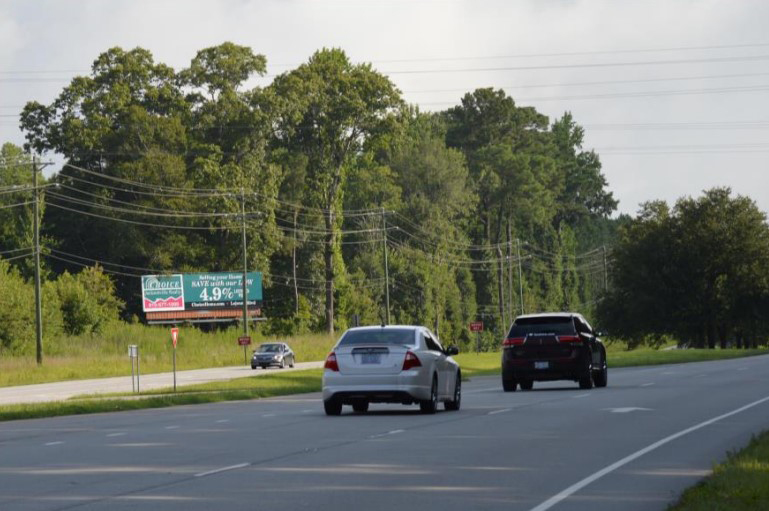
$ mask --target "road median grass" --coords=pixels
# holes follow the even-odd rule
[[[668,511],[713,511],[718,510],[741,511],[753,511],[767,508],[769,504],[769,430],[753,438],[747,447],[736,453],[729,453],[725,462],[715,466],[712,475],[684,492],[677,503],[670,507]]]
[[[170,388],[153,390],[138,394],[118,394],[81,396],[64,401],[0,406],[0,422],[4,421],[70,415],[74,415],[133,410],[240,400],[247,400],[321,391],[321,369],[309,369],[280,374],[247,377],[228,381],[194,385],[182,387],[175,392]]]

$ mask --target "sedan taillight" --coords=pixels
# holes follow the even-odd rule
[[[525,342],[525,338],[523,337],[519,337],[517,338],[508,338],[503,341],[503,347],[507,347],[523,345]]]
[[[417,367],[421,367],[421,363],[418,357],[412,352],[408,351],[405,356],[405,357],[402,369],[403,371],[411,369]]]
[[[581,342],[581,338],[579,336],[571,335],[560,335],[562,336],[557,336],[557,340],[560,342],[567,343]]]
[[[324,365],[324,369],[329,369],[329,370],[338,372],[339,369],[336,356],[334,352],[331,352],[327,357]]]

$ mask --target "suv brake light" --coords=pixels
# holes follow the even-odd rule
[[[516,338],[508,338],[503,341],[503,347],[517,346],[522,345],[526,342],[524,337],[518,337]]]
[[[421,363],[418,357],[411,351],[407,351],[404,360],[402,368],[403,371],[411,369],[417,367],[421,367]]]
[[[334,352],[331,352],[327,357],[324,365],[324,369],[329,369],[329,370],[338,372],[339,369],[336,356]]]
[[[579,336],[571,335],[560,335],[562,336],[557,336],[557,340],[560,342],[581,342],[581,338]]]

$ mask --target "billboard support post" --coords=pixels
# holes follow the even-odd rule
[[[176,355],[178,340],[179,329],[175,327],[171,329],[171,335],[173,347],[173,384],[174,392],[176,392]]]

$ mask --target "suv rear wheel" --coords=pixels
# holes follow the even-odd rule
[[[601,368],[593,373],[593,380],[596,387],[606,387],[608,380],[608,374],[607,363],[605,353],[602,360]]]
[[[506,392],[516,392],[517,382],[515,379],[504,379],[502,380],[503,386],[503,390]]]
[[[526,390],[527,391],[532,389],[533,387],[533,380],[521,380],[520,382],[520,386],[522,390]]]

